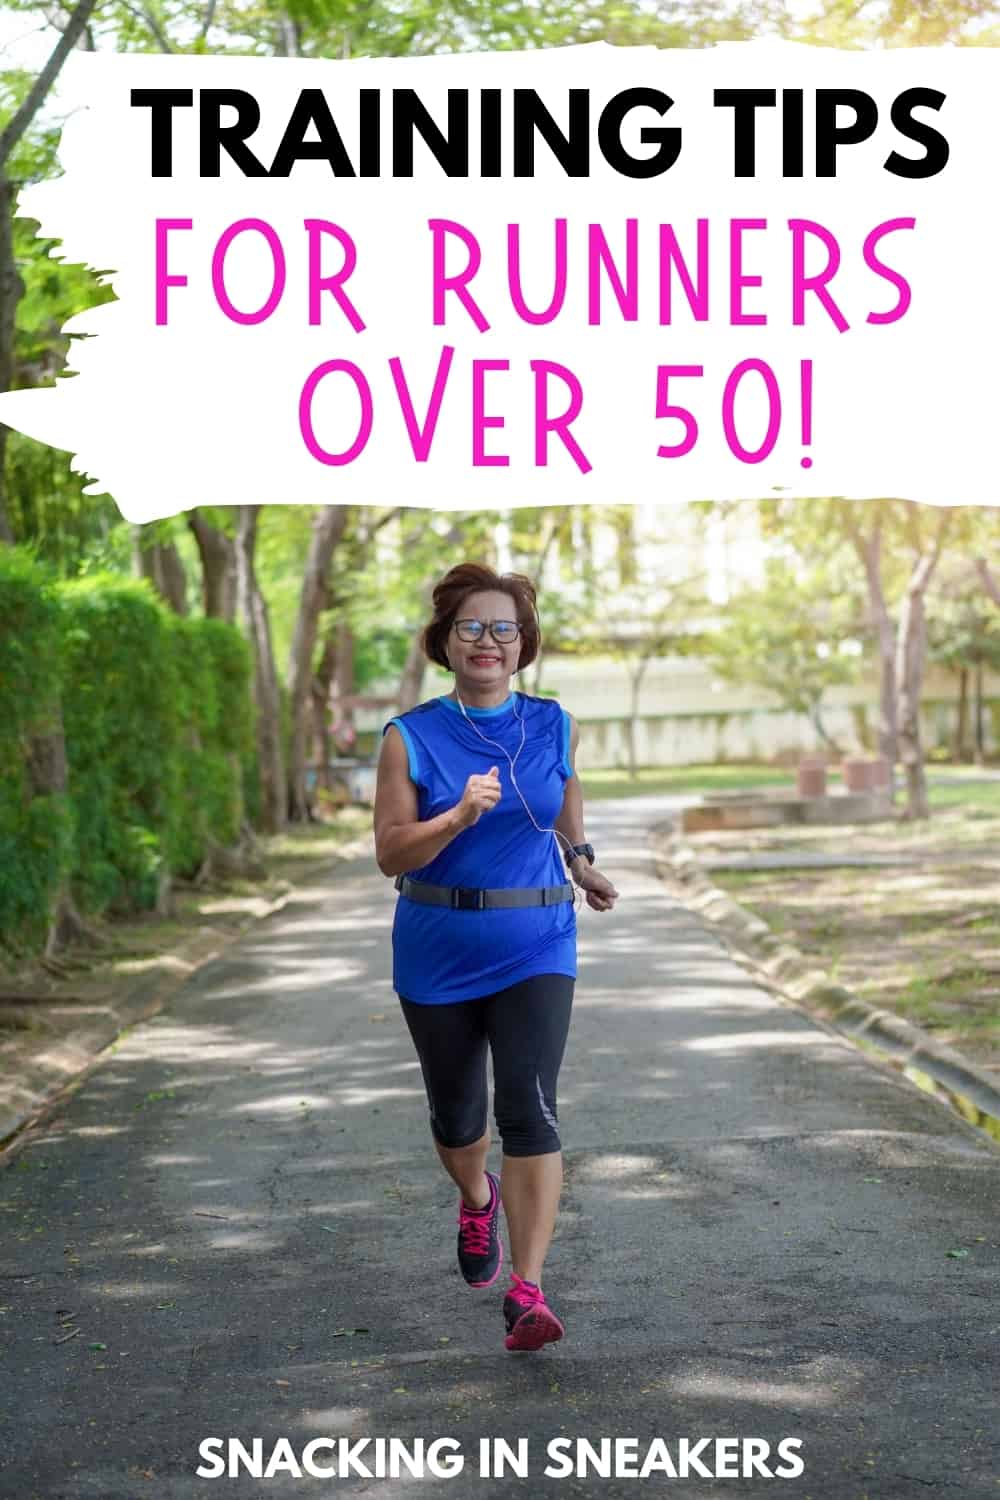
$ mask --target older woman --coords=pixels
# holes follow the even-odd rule
[[[458,1261],[467,1284],[483,1288],[497,1280],[503,1258],[497,1224],[502,1201],[509,1229],[513,1277],[503,1305],[508,1350],[531,1350],[562,1337],[564,1329],[541,1290],[542,1268],[554,1229],[562,1180],[561,1144],[557,1126],[556,1085],[568,1030],[576,970],[574,882],[594,911],[611,910],[619,893],[595,865],[593,848],[585,842],[581,788],[574,769],[577,726],[557,702],[511,691],[511,676],[534,660],[540,643],[535,591],[529,579],[469,563],[453,568],[434,588],[432,618],[423,635],[426,655],[455,675],[455,689],[391,720],[384,730],[375,805],[376,861],[399,889],[393,932],[394,984],[418,1054],[429,1101],[431,1130],[440,1160],[460,1191]],[[500,1180],[487,1169],[487,1051],[493,1055],[495,1117],[504,1148]]]

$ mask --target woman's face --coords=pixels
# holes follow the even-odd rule
[[[477,642],[470,642],[461,640],[455,628],[456,622],[478,620],[486,624],[498,621],[518,621],[517,605],[512,596],[500,591],[484,591],[471,594],[460,605],[448,636],[447,651],[449,662],[459,683],[465,681],[478,687],[500,686],[517,669],[522,643],[519,635],[510,643],[498,643],[487,629]]]

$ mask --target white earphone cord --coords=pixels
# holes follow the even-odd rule
[[[507,760],[509,765],[512,785],[531,823],[538,832],[553,834],[557,840],[561,840],[568,850],[572,851],[573,847],[569,840],[556,828],[543,828],[537,822],[516,780],[515,765],[525,744],[525,729],[522,716],[518,710],[516,693],[514,697],[513,712],[520,726],[520,743],[513,759],[504,746],[482,733],[469,715],[456,687],[455,692],[457,701],[465,720],[483,741],[501,752]],[[574,907],[577,903],[579,887],[574,885]]]

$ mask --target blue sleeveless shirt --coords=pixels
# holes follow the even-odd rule
[[[479,737],[480,733],[517,756],[522,731],[514,710],[521,714],[526,738],[514,765],[517,783],[538,825],[550,829],[561,810],[566,782],[572,774],[569,717],[557,701],[518,693],[496,708],[467,708],[471,725],[454,701],[440,696],[392,720],[406,746],[410,777],[417,789],[419,820],[431,819],[460,802],[468,777],[498,767],[502,792],[499,802],[453,839],[430,863],[406,873],[434,885],[474,888],[539,887],[561,885],[569,879],[556,836],[536,831],[511,783],[510,765],[504,753]],[[576,922],[573,902],[541,907],[471,911],[424,905],[399,896],[393,926],[393,985],[400,997],[418,1004],[447,1004],[482,997],[539,974],[554,973],[576,977]]]

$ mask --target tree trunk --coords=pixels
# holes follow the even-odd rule
[[[930,815],[919,720],[920,704],[926,653],[925,595],[939,559],[952,515],[946,511],[941,516],[934,545],[931,550],[918,557],[914,565],[903,601],[899,628],[896,672],[898,688],[897,720],[900,756],[904,767],[906,787],[906,816],[911,819],[925,819]]]
[[[919,721],[920,700],[926,648],[926,639],[923,592],[910,587],[903,601],[899,632],[899,648],[897,661],[899,750],[904,769],[906,790],[906,816],[911,819],[926,819],[929,815],[925,773]]]
[[[25,290],[13,255],[14,188],[7,171],[12,154],[44,103],[67,57],[83,36],[96,5],[96,0],[81,0],[68,16],[57,42],[26,96],[0,132],[0,392],[10,391],[13,378],[16,307]],[[8,513],[5,474],[6,445],[10,429],[0,423],[0,542],[14,542],[13,527]]]
[[[318,781],[332,798],[335,790],[335,780],[329,765],[332,754],[344,754],[344,746],[334,743],[331,733],[331,721],[335,720],[340,727],[347,726],[353,731],[353,708],[344,707],[345,701],[354,693],[354,634],[347,621],[338,621],[327,633],[323,651],[311,684],[313,734],[318,747]]]
[[[15,260],[13,240],[14,186],[0,168],[0,392],[7,392],[12,386],[14,362],[15,312],[24,288]],[[8,512],[6,482],[6,448],[10,429],[0,422],[0,543],[13,544],[15,539],[13,525]]]
[[[546,529],[544,540],[535,560],[534,571],[536,586],[542,588],[547,563],[559,533],[560,521],[553,514],[549,513],[545,515]],[[541,692],[544,658],[544,641],[540,639],[538,652],[533,667],[531,678],[531,692],[538,696]]]
[[[6,477],[6,448],[10,429],[0,423],[0,544],[14,545],[15,537],[9,517],[7,505]]]
[[[423,646],[423,624],[412,633],[405,663],[402,670],[397,695],[397,710],[401,715],[418,705],[421,700],[428,661]],[[421,603],[424,614],[430,614],[434,581],[428,579],[420,591]]]
[[[630,702],[626,730],[629,778],[634,781],[639,780],[637,758],[636,732],[639,715],[641,685],[647,663],[641,660],[634,671],[630,672]]]
[[[893,769],[899,757],[898,734],[898,701],[896,673],[897,638],[895,628],[886,602],[882,580],[882,532],[880,521],[867,537],[852,527],[851,537],[865,570],[871,620],[876,632],[879,664],[879,715],[878,738],[879,752]]]
[[[187,521],[197,543],[202,567],[202,587],[203,609],[206,617],[223,619],[228,622],[234,621],[236,604],[236,570],[235,547],[230,537],[207,521],[196,509],[187,513]]]
[[[348,512],[344,506],[326,506],[315,517],[290,655],[288,678],[290,720],[291,724],[289,758],[289,810],[292,820],[306,820],[310,814],[307,795],[306,776],[309,730],[310,689],[313,676],[313,660],[320,615],[328,602],[329,574],[334,550],[344,531]]]
[[[822,704],[820,700],[815,700],[811,706],[809,713],[809,717],[818,736],[834,755],[840,756],[840,748],[826,728],[822,715]]]
[[[354,660],[354,634],[348,621],[339,621],[336,628],[335,639],[335,670],[334,681],[340,720],[353,730],[354,711],[352,706],[345,707],[345,702],[354,695],[355,689]]]
[[[25,98],[0,132],[0,171],[5,172],[12,153],[43,105],[67,57],[84,36],[92,14],[96,7],[97,0],[82,0],[69,14],[56,44]]]
[[[58,706],[53,706],[49,725],[41,732],[32,735],[27,745],[27,769],[33,797],[65,797],[67,790],[67,761],[62,716]],[[68,871],[61,881],[50,910],[45,955],[49,959],[73,942],[84,942],[91,946],[100,946],[102,939],[84,922],[71,895]]]
[[[959,670],[959,695],[957,709],[957,720],[954,747],[954,758],[957,763],[962,763],[966,757],[966,753],[968,726],[968,669],[963,665]]]
[[[985,558],[978,558],[976,562],[976,567],[983,586],[988,596],[994,604],[1000,607],[1000,583],[995,576]]]
[[[214,840],[208,840],[206,854],[193,882],[196,887],[225,884],[234,880],[258,881],[266,877],[268,872],[257,842],[248,826],[244,824],[237,845],[229,848],[218,845]]]
[[[257,745],[261,787],[261,822],[267,832],[279,832],[287,824],[287,792],[282,744],[280,698],[267,607],[256,578],[254,559],[259,511],[254,506],[239,506],[238,511],[238,529],[236,547],[238,609],[251,643],[254,663],[254,696],[257,712]]]
[[[421,700],[427,663],[421,639],[422,631],[416,631],[412,637],[404,666],[401,673],[397,698],[398,713],[402,714],[416,706]]]
[[[636,721],[634,712],[630,712],[626,724],[627,767],[630,780],[637,781],[638,777],[636,743]]]
[[[135,525],[132,529],[133,557],[133,570],[137,576],[149,579],[157,593],[174,613],[183,616],[188,613],[186,573],[178,551],[173,541],[149,543],[145,538],[143,526]]]
[[[337,660],[337,631],[328,630],[324,644],[324,648],[311,685],[313,736],[317,748],[319,768],[318,783],[326,793],[333,795],[333,779],[329,764],[333,750],[330,729],[330,705],[331,687],[335,676]]]
[[[983,662],[981,658],[975,663],[974,682],[975,751],[975,764],[982,767],[985,763],[985,736],[984,713],[984,671]]]

